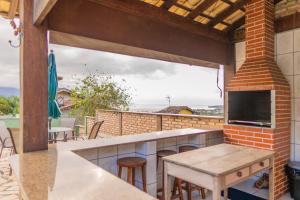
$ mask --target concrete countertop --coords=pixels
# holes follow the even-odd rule
[[[19,184],[22,195],[25,200],[43,200],[47,199],[56,200],[77,199],[94,200],[110,200],[119,199],[142,200],[153,200],[155,198],[136,188],[85,159],[74,153],[73,151],[78,151],[84,149],[96,148],[115,145],[151,141],[168,138],[196,134],[204,134],[213,133],[220,130],[183,129],[182,129],[178,130],[155,132],[136,135],[122,136],[84,141],[77,141],[65,143],[59,143],[55,145],[49,145],[48,151],[41,151],[11,156],[11,166]]]
[[[205,134],[219,132],[223,130],[219,129],[214,129],[210,130],[204,129],[198,129],[186,128],[188,129],[183,129],[169,130],[153,132],[139,134],[131,135],[117,136],[109,138],[104,138],[93,140],[88,140],[83,142],[81,141],[73,141],[66,143],[59,143],[57,144],[57,148],[59,151],[63,150],[65,151],[67,150],[71,151],[88,149],[95,148],[110,146],[124,144],[144,142],[165,139],[175,137],[185,136],[199,134]]]

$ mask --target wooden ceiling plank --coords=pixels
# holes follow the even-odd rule
[[[199,15],[199,13],[202,13],[216,2],[218,1],[216,0],[206,0],[199,5],[191,12],[189,13],[188,17],[193,19]]]
[[[57,2],[59,0],[34,0],[34,9],[33,20],[35,25],[40,25],[44,20],[49,13]]]
[[[248,1],[249,3],[249,0],[240,0],[233,5],[234,6],[229,7],[222,12],[218,15],[212,20],[207,24],[211,27],[214,27],[216,24],[224,22],[223,21],[223,20],[235,12],[243,7],[244,7],[245,3],[246,5]]]
[[[245,24],[245,16],[244,16],[240,18],[234,22],[231,26],[227,27],[224,31],[230,32],[235,30]]]
[[[10,9],[8,13],[8,17],[9,19],[13,19],[15,17],[18,10],[19,0],[12,0],[10,4]]]

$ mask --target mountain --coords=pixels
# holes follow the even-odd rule
[[[0,96],[6,96],[4,97],[13,96],[19,96],[20,91],[19,90],[19,89],[11,87],[0,87]]]

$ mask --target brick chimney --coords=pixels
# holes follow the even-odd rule
[[[226,124],[224,127],[225,141],[229,143],[265,149],[276,151],[275,162],[275,200],[287,191],[287,179],[284,172],[284,165],[288,162],[290,155],[291,113],[291,105],[290,88],[288,83],[281,71],[275,62],[274,55],[274,14],[274,4],[273,0],[250,0],[246,7],[246,60],[233,78],[226,87],[226,92],[235,91],[254,91],[271,90],[274,95],[273,99],[275,103],[271,113],[274,117],[272,128],[252,126]]]
[[[250,0],[246,7],[246,60],[236,75],[226,88],[229,90],[236,90],[237,88],[249,90],[253,90],[273,89],[277,86],[289,87],[288,83],[281,71],[275,62],[274,53],[274,21],[275,17],[273,0]]]

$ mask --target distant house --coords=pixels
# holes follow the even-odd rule
[[[170,106],[168,107],[163,109],[157,112],[159,113],[163,113],[178,114],[185,114],[190,115],[188,114],[193,114],[193,110],[187,106]]]
[[[194,114],[198,115],[215,116],[222,116],[224,112],[224,110],[223,105],[217,105],[215,106],[209,106],[206,108],[194,109]]]
[[[57,92],[57,102],[59,106],[61,111],[64,115],[68,115],[68,114],[70,110],[74,105],[72,102],[71,95],[71,90],[70,90],[66,88],[59,88]]]

